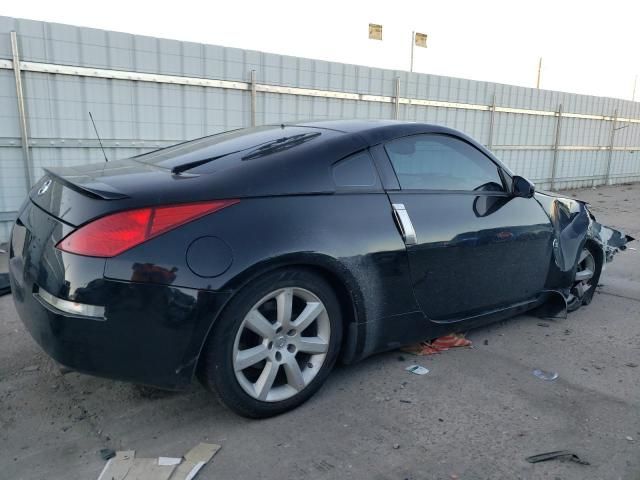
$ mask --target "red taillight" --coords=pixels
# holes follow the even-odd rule
[[[172,229],[203,216],[215,212],[238,202],[240,200],[219,200],[214,201],[186,204],[143,208],[115,213],[100,218],[87,224],[76,230],[59,242],[55,247],[66,252],[93,257],[113,257],[137,245]]]

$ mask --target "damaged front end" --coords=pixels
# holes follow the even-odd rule
[[[615,254],[619,251],[627,250],[626,244],[636,239],[626,234],[622,231],[613,229],[596,222],[593,214],[589,211],[590,216],[592,220],[589,237],[593,239],[601,245],[605,256],[606,262],[612,261]]]
[[[585,202],[547,193],[536,192],[535,197],[539,204],[543,207],[550,219],[554,229],[553,252],[553,260],[546,284],[548,299],[538,312],[544,317],[565,317],[568,310],[572,311],[591,301],[601,273],[606,263],[611,261],[617,252],[626,249],[626,244],[635,239],[624,232],[599,224]]]

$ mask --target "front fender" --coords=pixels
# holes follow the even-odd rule
[[[535,198],[548,215],[554,229],[553,260],[546,283],[547,289],[560,291],[568,298],[572,286],[579,255],[586,243],[590,241],[602,248],[604,258],[607,262],[612,260],[614,255],[619,251],[626,249],[626,244],[634,239],[622,231],[607,227],[597,222],[587,203],[577,200],[546,193],[536,192]]]

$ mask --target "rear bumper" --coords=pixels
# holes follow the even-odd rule
[[[17,311],[30,334],[48,355],[60,363],[80,372],[126,381],[172,389],[185,388],[191,381],[203,341],[213,317],[199,313],[219,310],[222,304],[219,295],[164,287],[130,284],[104,281],[103,288],[111,294],[112,299],[106,306],[107,315],[105,321],[98,321],[93,318],[67,314],[46,307],[29,291],[20,293],[12,277],[12,286]]]
[[[62,364],[80,372],[121,380],[172,389],[182,389],[191,382],[201,348],[211,325],[231,294],[160,285],[104,279],[104,260],[67,254],[54,249],[55,232],[33,231],[42,228],[45,213],[34,206],[26,209],[27,213],[14,227],[10,247],[9,271],[14,302],[19,315],[29,332],[46,353]],[[38,293],[46,292],[58,298],[96,306],[104,307],[103,317],[76,315],[56,309]],[[55,231],[55,222],[50,222]]]

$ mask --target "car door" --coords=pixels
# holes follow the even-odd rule
[[[549,219],[534,198],[515,197],[510,192],[510,176],[486,154],[460,137],[435,133],[402,137],[386,143],[383,149],[397,177],[399,189],[388,191],[396,221],[403,235],[408,253],[414,294],[428,319],[439,321],[456,321],[533,299],[543,290],[552,254],[552,229]]]

